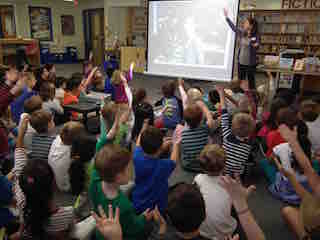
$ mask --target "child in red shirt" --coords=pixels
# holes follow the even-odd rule
[[[80,87],[82,79],[77,77],[72,77],[67,83],[66,90],[64,96],[63,105],[68,105],[78,103],[78,98],[80,94]],[[74,112],[72,112],[71,115],[72,115],[72,119],[78,119],[78,113]]]

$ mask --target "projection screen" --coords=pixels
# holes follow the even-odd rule
[[[147,72],[149,74],[205,80],[220,81],[227,82],[232,80],[233,72],[233,64],[235,52],[236,36],[227,23],[223,13],[224,7],[228,10],[230,19],[236,24],[239,7],[239,0],[211,0],[175,1],[177,0],[157,1],[149,0],[148,25],[148,51]]]

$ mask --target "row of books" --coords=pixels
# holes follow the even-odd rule
[[[320,15],[317,11],[317,13],[310,13],[306,14],[296,13],[291,13],[287,14],[283,13],[271,13],[256,14],[256,19],[258,22],[277,23],[284,22],[291,23],[302,22],[307,23],[311,23],[315,21],[315,19],[320,21]]]

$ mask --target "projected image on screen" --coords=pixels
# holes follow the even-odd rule
[[[235,40],[235,35],[230,29],[223,14],[223,9],[226,7],[231,14],[232,20],[236,19],[238,8],[238,0],[232,0],[214,1],[210,0],[195,0],[191,1],[149,1],[149,21],[148,44],[148,72],[155,74],[174,76],[179,76],[202,79],[227,81],[231,79]]]

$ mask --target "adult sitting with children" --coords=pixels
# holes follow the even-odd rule
[[[18,133],[12,149],[8,148],[9,140],[5,123],[0,125],[1,156],[6,156],[1,162],[0,187],[1,191],[0,228],[5,228],[8,239],[85,239],[86,231],[95,235],[95,239],[120,240],[124,239],[221,240],[265,240],[265,235],[255,219],[248,204],[248,197],[254,190],[255,186],[243,187],[241,180],[247,185],[257,180],[252,174],[255,166],[261,168],[269,181],[268,189],[274,197],[290,205],[282,209],[282,215],[298,239],[319,239],[320,184],[318,156],[320,135],[318,130],[319,104],[315,99],[311,99],[298,103],[289,99],[287,91],[277,94],[271,104],[271,108],[262,113],[256,111],[256,100],[247,80],[238,82],[241,93],[226,86],[215,85],[208,93],[197,87],[187,88],[183,80],[164,82],[162,89],[163,98],[158,102],[161,111],[155,113],[147,91],[144,87],[132,90],[129,82],[134,80],[132,73],[116,71],[108,81],[113,101],[102,103],[100,121],[101,131],[99,135],[89,134],[79,121],[80,115],[74,112],[56,127],[56,118],[64,112],[62,106],[78,102],[81,95],[92,89],[98,89],[102,74],[89,62],[82,73],[74,73],[70,79],[56,77],[54,66],[42,67],[36,83],[32,72],[19,72],[13,67],[6,71],[0,85],[0,116],[2,121],[8,117],[5,113],[10,106]],[[78,198],[74,206],[61,206],[56,199],[56,193],[61,193]],[[260,146],[266,145],[264,159],[255,159],[253,153],[258,140]],[[82,209],[85,204],[93,213],[87,213]],[[256,119],[262,119],[262,115],[266,116],[261,123]],[[180,95],[175,95],[178,88]],[[12,208],[17,210],[13,215]]]

